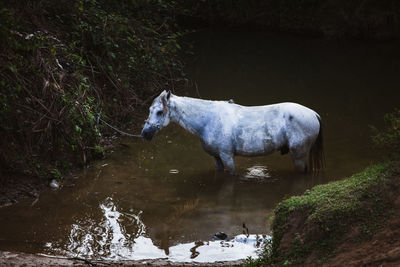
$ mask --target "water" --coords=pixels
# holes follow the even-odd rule
[[[253,234],[270,234],[270,217],[276,204],[285,197],[302,193],[314,185],[349,176],[381,158],[371,146],[369,125],[382,125],[382,116],[397,106],[400,93],[400,51],[395,43],[343,42],[273,35],[257,32],[202,32],[190,37],[195,41],[195,59],[188,63],[188,68],[202,98],[213,99],[234,99],[237,104],[256,105],[289,101],[301,103],[319,112],[323,119],[327,168],[326,172],[313,176],[295,173],[289,156],[276,154],[265,157],[247,158],[236,158],[238,176],[215,172],[212,158],[203,151],[198,140],[177,126],[172,125],[158,133],[151,143],[138,139],[124,139],[125,146],[118,147],[109,157],[76,174],[58,191],[47,190],[41,194],[39,201],[32,206],[32,199],[27,199],[13,206],[0,209],[0,250],[112,259],[131,259],[166,258],[177,261],[209,261],[235,259],[252,255],[265,237]],[[229,236],[230,241],[212,241],[213,235],[221,230]],[[244,222],[252,235],[246,240],[240,239]],[[192,88],[190,92],[194,96],[198,93]]]

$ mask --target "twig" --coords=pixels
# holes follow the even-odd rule
[[[96,266],[96,264],[86,259],[77,257],[70,257],[66,259],[71,260],[77,260],[82,261],[89,265],[90,266]]]
[[[38,196],[31,204],[31,208],[32,207],[38,202],[39,198]]]
[[[247,237],[249,237],[249,231],[244,222],[243,224],[243,234],[246,234]]]
[[[197,82],[195,82],[195,86],[196,92],[199,98],[201,98],[200,94],[198,89]]]

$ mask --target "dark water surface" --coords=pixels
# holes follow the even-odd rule
[[[134,259],[172,256],[179,261],[180,253],[187,253],[195,260],[208,253],[199,246],[200,256],[196,256],[193,241],[209,241],[215,232],[223,231],[232,237],[242,233],[242,223],[246,224],[252,234],[270,233],[270,217],[276,204],[285,197],[302,193],[314,185],[349,176],[381,158],[371,147],[369,125],[382,125],[382,115],[400,106],[400,52],[398,44],[369,42],[324,40],[272,35],[258,32],[202,32],[191,37],[195,42],[195,59],[187,64],[192,78],[196,81],[200,97],[210,99],[234,99],[237,104],[257,105],[289,101],[301,103],[317,111],[323,118],[327,171],[316,176],[296,174],[289,156],[274,155],[254,158],[235,158],[239,175],[235,177],[214,171],[213,159],[204,152],[198,140],[174,124],[163,130],[149,143],[139,139],[125,139],[126,147],[121,147],[105,160],[94,163],[92,167],[79,173],[60,190],[44,192],[37,203],[31,207],[32,199],[26,200],[13,206],[0,209],[0,250],[18,251],[56,255],[73,255],[93,257]],[[217,259],[219,255],[207,257],[211,261]]]

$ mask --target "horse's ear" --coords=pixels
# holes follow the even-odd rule
[[[169,101],[171,95],[171,91],[169,89],[167,93],[162,95],[161,99],[162,101],[164,114],[166,112],[167,108],[167,101]]]

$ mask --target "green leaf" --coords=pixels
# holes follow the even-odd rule
[[[18,71],[17,67],[15,66],[10,66],[9,68],[13,73],[17,73]]]

